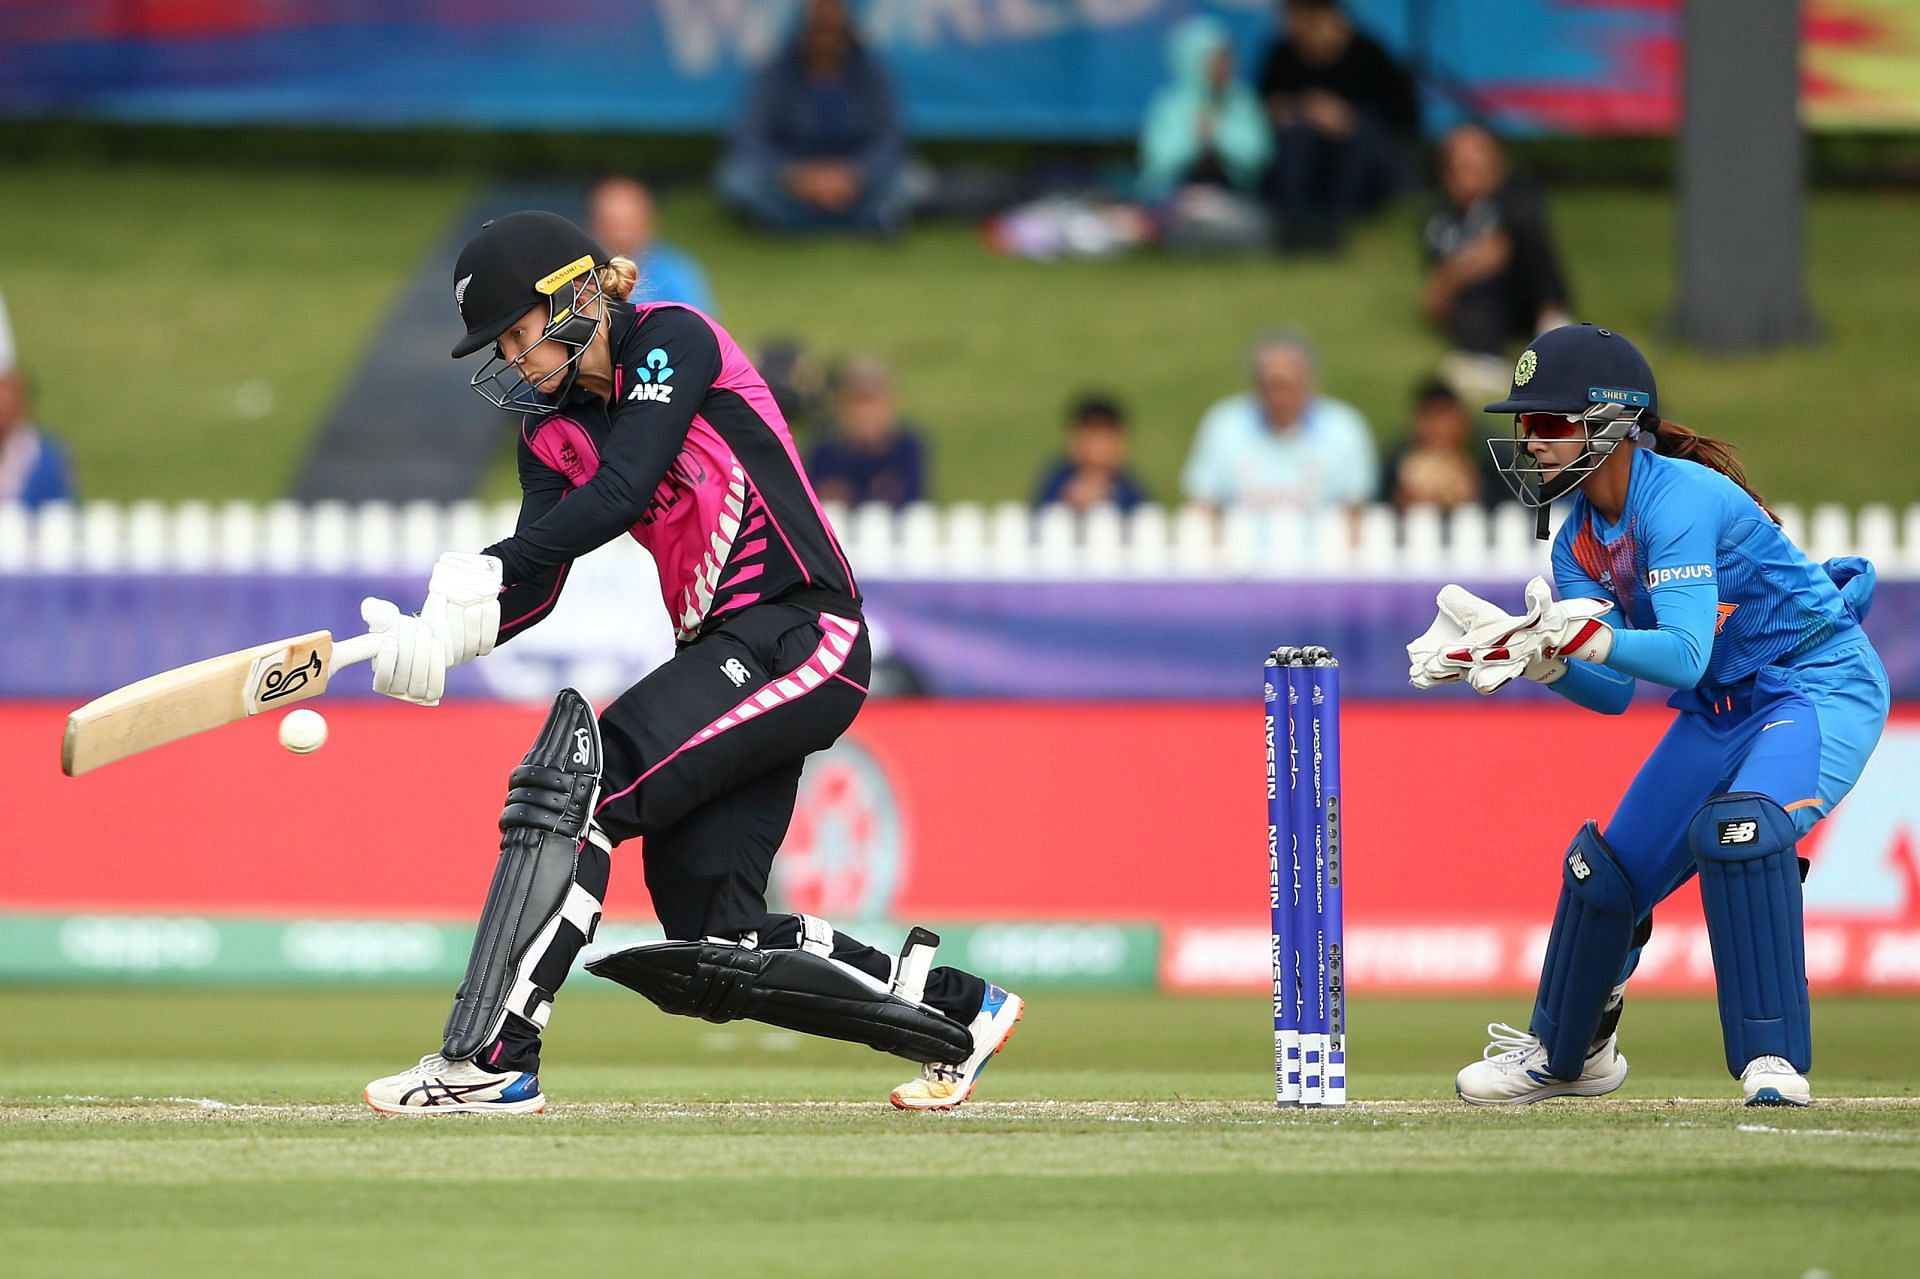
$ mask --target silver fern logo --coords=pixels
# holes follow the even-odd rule
[[[454,295],[457,307],[464,305],[464,296],[473,277],[471,274],[460,279],[454,286]]]

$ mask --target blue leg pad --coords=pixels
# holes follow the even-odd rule
[[[1799,834],[1791,817],[1771,797],[1755,792],[1732,792],[1711,798],[1694,818],[1687,833],[1699,872],[1701,894],[1714,963],[1727,1066],[1736,1077],[1756,1056],[1782,1056],[1803,1074],[1811,1068],[1810,1010],[1805,970],[1801,877],[1795,846]]]
[[[1580,1076],[1613,988],[1631,951],[1636,931],[1636,911],[1629,879],[1593,822],[1586,823],[1575,836],[1563,865],[1563,886],[1548,943],[1530,1029],[1547,1049],[1549,1074],[1568,1082]]]

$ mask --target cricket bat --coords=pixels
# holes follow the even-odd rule
[[[62,772],[74,776],[185,737],[321,694],[339,669],[374,658],[379,648],[379,636],[371,634],[349,638],[336,646],[329,631],[322,630],[211,658],[157,674],[105,694],[76,710],[68,718],[62,746]]]

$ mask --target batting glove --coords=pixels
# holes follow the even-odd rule
[[[444,692],[446,661],[443,642],[420,617],[402,614],[395,604],[370,596],[362,601],[361,614],[371,633],[378,635],[382,641],[373,662],[373,687],[376,692],[418,705],[437,706]]]
[[[449,551],[440,556],[433,569],[422,617],[444,643],[447,667],[454,667],[492,652],[500,624],[499,598],[502,587],[502,563],[497,557]]]

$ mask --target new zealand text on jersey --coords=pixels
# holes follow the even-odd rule
[[[683,452],[677,457],[656,489],[639,522],[643,525],[650,525],[673,509],[683,493],[706,482],[708,478],[708,472],[697,457]]]

